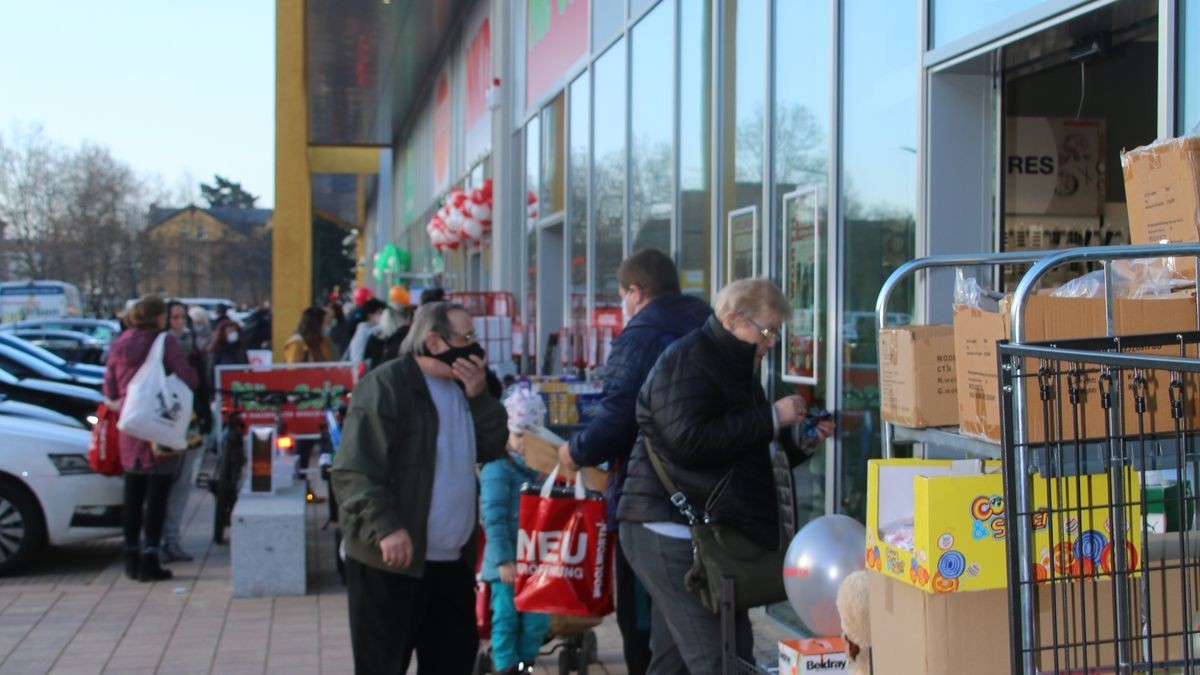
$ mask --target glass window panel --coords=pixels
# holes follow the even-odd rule
[[[840,292],[846,309],[841,321],[843,343],[837,347],[845,354],[838,430],[843,450],[840,511],[862,519],[865,509],[867,459],[880,455],[878,366],[873,309],[881,285],[895,268],[913,256],[916,196],[918,86],[916,57],[918,49],[917,3],[880,0],[843,5],[841,159],[843,194],[844,275]],[[911,287],[894,294],[890,310],[911,313],[913,300]]]
[[[724,145],[727,159],[723,186],[725,215],[722,219],[722,227],[728,227],[728,214],[738,210],[737,223],[750,223],[752,213],[761,227],[761,209],[763,162],[763,119],[766,89],[766,54],[763,46],[765,41],[766,3],[761,0],[728,0],[724,29],[735,31],[734,43],[727,53],[725,71],[731,96],[724,97],[725,117],[729,122],[724,131]],[[753,241],[752,237],[739,236],[733,244],[726,233],[725,247],[738,246],[733,259],[726,248],[725,283],[738,277],[739,273],[729,268],[732,263],[739,269],[763,272],[758,249],[741,246],[736,241]]]
[[[711,3],[707,0],[684,0],[680,5],[679,108],[679,141],[677,145],[679,157],[680,213],[681,235],[679,265],[683,292],[709,299],[711,283],[711,110]]]
[[[1177,134],[1200,133],[1200,0],[1180,0],[1178,7],[1179,44],[1178,65],[1178,108],[1176,130]]]
[[[623,238],[625,226],[625,180],[626,62],[625,45],[622,39],[597,60],[593,67],[594,86],[593,199],[594,254],[593,281],[596,309],[619,308],[619,299],[616,271],[623,257]]]
[[[608,40],[612,39],[625,25],[625,7],[626,3],[622,0],[592,0],[592,53],[604,47]]]
[[[525,136],[525,161],[526,173],[525,188],[527,199],[525,245],[525,257],[524,261],[526,268],[524,315],[523,325],[526,330],[526,335],[535,335],[537,299],[537,222],[541,205],[537,199],[540,171],[540,127],[539,120],[536,116],[526,125]],[[526,372],[536,373],[536,361],[531,360],[526,366]]]
[[[826,408],[825,364],[831,356],[824,330],[829,294],[826,287],[828,224],[832,72],[831,3],[826,1],[775,1],[775,94],[773,158],[775,174],[774,199],[780,224],[772,229],[773,235],[784,237],[777,249],[781,253],[780,277],[793,312],[785,322],[779,372],[790,376],[816,377],[817,386],[779,382],[775,392],[781,395],[800,393]],[[794,471],[799,523],[825,513],[825,473],[824,451]],[[803,40],[781,39],[793,26],[808,26]]]
[[[630,4],[630,11],[629,13],[630,17],[635,17],[647,7],[653,4],[658,0],[629,0]],[[672,0],[668,0],[662,4],[674,4]]]
[[[540,199],[542,203],[542,217],[561,212],[564,207],[564,142],[565,120],[565,95],[559,94],[542,112],[542,175]]]
[[[1039,4],[1045,0],[932,0],[931,47],[947,44]],[[916,31],[915,20],[911,30]],[[885,36],[878,36],[881,40]],[[901,29],[908,28],[897,26]]]
[[[672,251],[673,172],[672,167],[673,107],[666,93],[673,91],[674,2],[663,2],[646,15],[632,30],[631,104],[630,191],[632,225],[630,251],[655,248],[670,255]]]
[[[568,158],[570,169],[570,187],[568,199],[570,226],[570,248],[571,318],[574,323],[587,325],[587,247],[589,227],[587,208],[587,190],[589,174],[589,146],[590,94],[588,78],[586,73],[576,79],[570,86],[570,118]]]

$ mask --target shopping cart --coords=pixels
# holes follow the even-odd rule
[[[1047,257],[1027,272],[1016,291],[1012,311],[1012,342],[998,348],[1004,486],[1008,525],[1007,550],[1012,672],[1167,672],[1200,673],[1200,533],[1193,522],[1200,484],[1200,358],[1200,331],[1180,331],[1134,336],[1115,336],[1111,260],[1165,256],[1200,256],[1200,244],[1168,247],[1113,247],[1069,250]],[[1106,272],[1107,337],[1025,344],[1025,308],[1040,279],[1055,266],[1079,262],[1101,262]]]

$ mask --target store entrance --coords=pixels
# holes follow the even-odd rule
[[[1079,16],[1053,23],[973,57],[929,72],[925,249],[931,254],[947,253],[1044,250],[1128,243],[1128,226],[1119,151],[1154,141],[1158,125],[1158,3],[1153,0],[1124,0]],[[927,284],[924,296],[930,321],[949,320],[953,280],[947,274]],[[1011,289],[1024,270],[1009,268],[1000,279],[984,279],[991,287]],[[1087,270],[1062,268],[1049,281],[1054,282],[1077,276]]]

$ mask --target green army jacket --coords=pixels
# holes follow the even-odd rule
[[[438,414],[416,359],[410,355],[396,359],[372,371],[356,386],[343,426],[341,441],[332,466],[332,487],[339,504],[339,521],[348,555],[357,561],[382,570],[417,577],[423,576],[427,536],[427,523],[434,483]],[[482,463],[503,457],[507,438],[507,413],[502,404],[486,392],[467,401],[474,421],[478,462]],[[413,544],[413,561],[407,568],[399,569],[384,565],[378,542],[400,528],[407,529]],[[464,558],[474,567],[476,541],[474,535],[463,549]]]

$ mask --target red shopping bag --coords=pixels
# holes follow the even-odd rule
[[[586,491],[581,479],[577,478],[573,489],[554,485],[558,472],[557,466],[540,487],[529,489],[521,495],[516,563],[517,568],[514,603],[519,611],[579,616],[603,616],[613,611],[612,567],[613,548],[607,522],[606,503],[601,494]]]
[[[124,473],[120,458],[119,439],[117,424],[119,417],[119,412],[109,410],[103,402],[98,408],[96,415],[97,421],[93,427],[89,446],[88,459],[91,469],[96,473],[107,476],[120,476]]]

